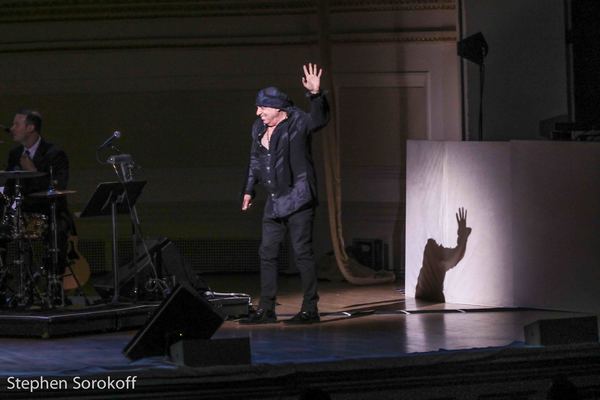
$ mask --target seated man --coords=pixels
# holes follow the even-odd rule
[[[67,186],[69,175],[69,163],[66,153],[55,145],[46,141],[41,135],[42,125],[42,118],[39,112],[25,109],[21,109],[15,114],[10,131],[12,138],[19,145],[10,150],[6,167],[6,171],[32,171],[45,172],[44,176],[20,179],[20,189],[23,200],[21,210],[25,218],[32,213],[46,215],[48,226],[51,224],[50,209],[51,200],[43,197],[29,197],[31,193],[48,191],[52,187],[57,190],[64,190]],[[56,210],[58,247],[59,251],[58,256],[57,275],[63,275],[67,260],[66,254],[68,236],[73,230],[73,220],[68,210],[66,197],[56,197]],[[5,194],[9,196],[15,196],[15,180],[8,180],[5,189]],[[50,231],[48,227],[44,235],[48,248],[52,246]],[[51,267],[51,255],[49,257],[46,267]]]

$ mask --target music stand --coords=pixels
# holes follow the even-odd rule
[[[119,302],[118,254],[117,243],[117,229],[116,218],[117,214],[126,214],[130,213],[130,207],[134,207],[136,201],[147,181],[131,181],[127,182],[104,182],[99,184],[88,202],[81,213],[80,218],[112,215],[112,256],[114,283],[114,293],[112,303],[115,304]]]

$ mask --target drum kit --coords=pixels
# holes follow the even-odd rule
[[[56,200],[76,192],[71,190],[55,190],[52,185],[48,191],[31,193],[26,197],[48,202],[50,210],[49,216],[38,213],[27,213],[22,210],[24,196],[21,192],[21,180],[45,176],[46,172],[30,171],[0,171],[0,178],[14,180],[14,196],[0,195],[0,242],[5,252],[9,243],[15,243],[16,252],[12,260],[7,260],[7,256],[0,257],[0,307],[15,308],[26,308],[37,305],[43,308],[50,308],[61,307],[65,305],[64,293],[62,285],[62,278],[59,274],[59,251],[56,212]],[[47,265],[41,266],[39,272],[33,272],[32,258],[28,248],[32,241],[45,240],[47,245]]]

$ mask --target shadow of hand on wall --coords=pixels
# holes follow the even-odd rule
[[[463,208],[459,208],[456,217],[458,225],[457,237],[457,246],[454,248],[446,248],[439,244],[434,239],[429,238],[425,247],[422,265],[418,278],[415,294],[416,299],[434,302],[445,302],[444,290],[444,283],[446,272],[457,265],[463,258],[466,250],[468,238],[472,230],[467,224],[467,211]]]

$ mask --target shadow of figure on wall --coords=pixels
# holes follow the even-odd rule
[[[467,211],[463,208],[459,208],[456,218],[458,224],[457,239],[457,246],[454,248],[446,248],[439,244],[433,239],[428,239],[424,252],[422,266],[419,273],[415,294],[416,299],[434,302],[445,302],[444,290],[444,283],[446,272],[456,266],[462,259],[466,251],[467,241],[472,229],[467,226]]]

